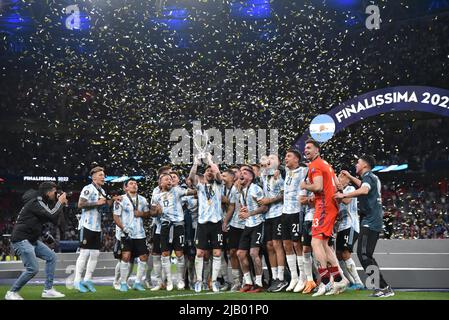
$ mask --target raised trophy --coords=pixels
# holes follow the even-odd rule
[[[197,151],[197,155],[198,159],[206,159],[207,155],[207,150],[209,142],[209,139],[207,131],[202,131],[198,129],[194,131],[193,143]]]

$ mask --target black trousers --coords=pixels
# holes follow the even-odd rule
[[[376,266],[379,271],[379,282],[380,288],[384,288],[388,286],[381,273],[378,265],[376,261],[373,256],[375,249],[379,236],[379,232],[373,231],[366,227],[361,227],[360,233],[358,238],[357,253],[358,258],[364,269],[366,273],[368,266]],[[372,273],[370,274],[366,274],[370,277]]]

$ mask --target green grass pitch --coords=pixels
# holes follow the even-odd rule
[[[245,293],[233,293],[229,292],[219,293],[213,293],[210,291],[204,291],[198,294],[193,291],[187,290],[180,291],[174,290],[170,292],[163,290],[156,292],[152,292],[148,290],[144,292],[140,292],[133,290],[123,293],[115,290],[110,286],[99,286],[98,284],[96,293],[80,293],[74,290],[70,290],[63,286],[55,286],[56,289],[66,295],[65,300],[122,300],[129,299],[162,300],[180,300],[184,299],[193,300],[374,300],[367,296],[372,292],[368,290],[360,291],[347,291],[341,294],[334,296],[329,296],[315,297],[298,293],[289,293],[285,292],[277,293],[259,293],[255,294]],[[383,299],[381,300],[449,300],[449,292],[421,292],[395,291],[395,296]],[[20,293],[25,300],[38,300],[43,299],[40,297],[43,286],[29,285],[23,288]],[[0,299],[2,299],[10,286],[1,285],[0,288]]]

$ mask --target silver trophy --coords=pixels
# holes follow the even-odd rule
[[[193,143],[197,151],[198,160],[199,159],[205,159],[207,156],[207,150],[209,142],[208,134],[207,131],[202,131],[198,129],[194,131]]]

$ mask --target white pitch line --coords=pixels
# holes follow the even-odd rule
[[[130,300],[144,300],[163,299],[169,299],[175,297],[189,297],[193,296],[212,295],[217,295],[227,293],[235,293],[233,292],[220,292],[216,293],[212,292],[207,292],[209,293],[197,293],[187,294],[171,295],[163,296],[147,297],[143,298],[127,299]]]

